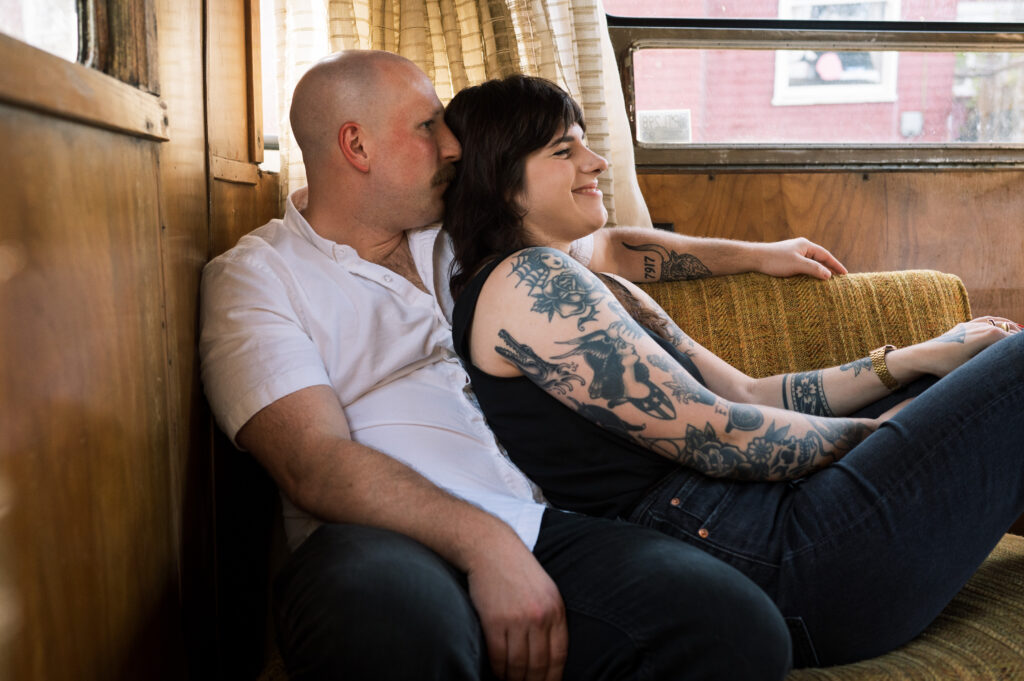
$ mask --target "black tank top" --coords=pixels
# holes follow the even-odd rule
[[[470,359],[469,333],[480,291],[487,278],[505,258],[499,258],[483,268],[467,285],[456,303],[453,314],[453,334],[454,346],[471,378],[473,391],[491,428],[516,465],[540,487],[549,501],[559,508],[602,517],[627,517],[649,489],[666,475],[678,469],[679,465],[605,428],[596,425],[540,388],[525,376],[497,377],[479,370]],[[703,377],[688,357],[650,329],[644,330],[679,362],[692,376],[703,384]]]

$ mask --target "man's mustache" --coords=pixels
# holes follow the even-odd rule
[[[456,172],[454,165],[448,165],[441,168],[435,175],[431,184],[435,186],[452,182],[455,178]]]

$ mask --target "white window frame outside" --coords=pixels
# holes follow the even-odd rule
[[[841,83],[814,85],[791,85],[789,68],[792,59],[804,51],[778,50],[775,54],[775,76],[772,106],[794,106],[823,104],[897,102],[897,73],[898,53],[894,51],[868,52],[878,64],[879,82],[867,84],[845,84]],[[895,21],[900,19],[900,0],[867,0],[861,3],[854,0],[779,0],[779,19],[808,19],[800,9],[831,6],[872,4],[883,6],[882,16],[869,16],[862,19]]]

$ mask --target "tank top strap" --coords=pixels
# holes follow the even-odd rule
[[[483,286],[489,276],[512,252],[510,252],[493,259],[482,267],[470,280],[463,289],[455,303],[452,318],[453,342],[456,353],[465,361],[469,362],[469,333],[476,307],[477,302]]]

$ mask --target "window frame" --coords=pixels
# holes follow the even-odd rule
[[[677,49],[681,48],[778,50],[797,49],[819,49],[845,51],[915,51],[1024,52],[1024,23],[865,21],[833,21],[780,19],[670,18],[627,17],[609,14],[607,18],[612,46],[618,67],[632,135],[636,167],[651,170],[787,170],[874,169],[1009,168],[1024,167],[1024,143],[958,143],[955,147],[942,143],[921,143],[910,145],[854,143],[840,144],[789,144],[711,143],[665,144],[638,142],[633,67],[634,53],[644,49]]]
[[[167,141],[169,137],[168,112],[160,98],[156,65],[156,26],[153,0],[129,0],[122,2],[107,0],[78,0],[79,26],[79,62],[72,62],[5,34],[0,34],[0,62],[6,66],[0,73],[0,102],[47,113],[59,117],[157,141]]]

